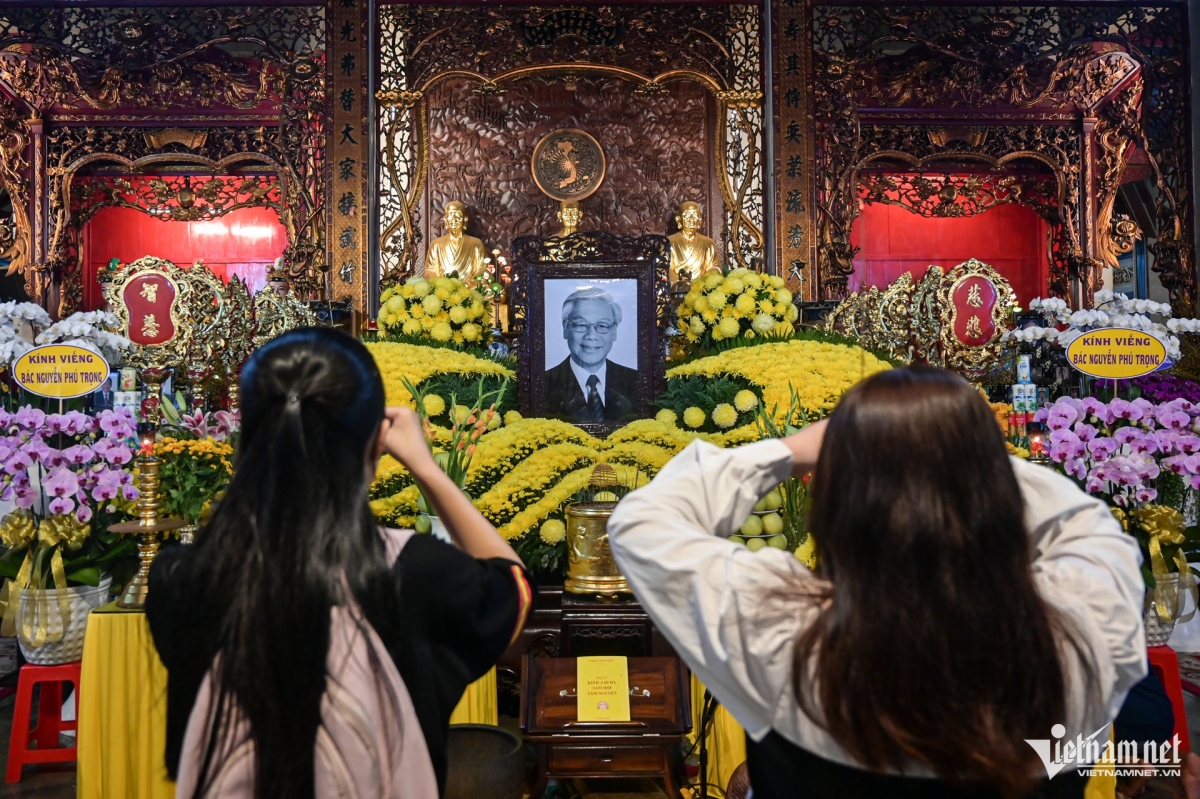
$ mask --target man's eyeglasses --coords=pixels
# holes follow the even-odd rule
[[[599,335],[605,336],[611,333],[617,326],[610,321],[603,321],[596,323],[588,323],[581,320],[574,319],[568,321],[568,327],[573,333],[580,334],[586,334],[590,328]]]

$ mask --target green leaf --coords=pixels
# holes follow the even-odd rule
[[[91,566],[75,571],[67,571],[66,577],[69,581],[95,587],[99,585],[101,573],[98,568]]]

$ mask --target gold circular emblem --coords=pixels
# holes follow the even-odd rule
[[[552,132],[543,137],[534,148],[531,166],[534,181],[541,191],[555,201],[580,200],[589,196],[598,189],[604,178],[606,164],[603,151],[596,139],[587,133],[578,129],[564,128]]]

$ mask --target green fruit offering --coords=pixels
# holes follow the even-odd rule
[[[417,534],[426,534],[431,532],[432,528],[430,517],[424,514],[419,514],[416,518],[414,524],[414,529]]]
[[[757,551],[767,546],[766,540],[760,537],[746,539],[746,546],[752,551]]]
[[[777,549],[786,550],[788,546],[787,536],[780,534],[776,534],[767,539],[767,545]]]
[[[777,510],[783,506],[783,499],[778,489],[776,489],[767,495],[762,501],[765,506],[762,510]]]
[[[762,517],[762,525],[763,531],[769,534],[775,534],[782,533],[784,526],[783,518],[777,513],[772,513]]]
[[[426,499],[423,493],[418,493],[417,507],[419,512],[426,514],[431,513],[432,509]]]
[[[740,529],[741,534],[749,536],[758,535],[763,532],[763,524],[760,517],[752,515],[743,523]]]
[[[756,503],[753,509],[756,512],[762,512],[768,510],[767,506],[767,499],[763,498]]]
[[[730,541],[738,544],[745,545],[745,540],[740,536],[735,535],[731,535],[728,539]]]

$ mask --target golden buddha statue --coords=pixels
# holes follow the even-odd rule
[[[450,201],[445,207],[443,223],[446,234],[431,241],[427,254],[424,275],[428,277],[448,276],[453,271],[460,279],[470,283],[486,278],[487,266],[485,261],[487,257],[483,242],[478,238],[465,234],[467,219],[465,205],[458,201]]]
[[[712,271],[721,271],[721,260],[715,241],[699,232],[702,225],[702,211],[700,205],[694,202],[683,202],[679,208],[679,213],[675,218],[680,231],[668,237],[671,244],[671,254],[670,277],[672,283],[682,280],[690,280]]]
[[[583,216],[583,213],[578,202],[574,200],[566,200],[561,203],[561,207],[557,214],[557,218],[562,225],[562,229],[554,235],[561,238],[576,233]]]

